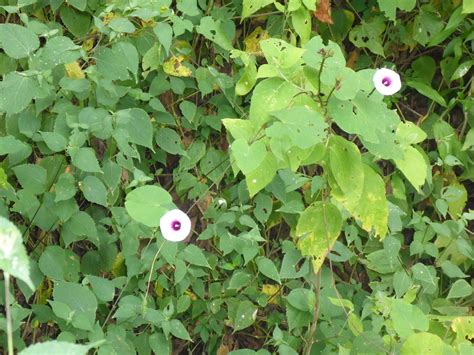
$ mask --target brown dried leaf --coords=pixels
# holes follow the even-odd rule
[[[333,24],[333,22],[331,14],[331,5],[330,0],[320,0],[320,1],[317,6],[316,10],[314,14],[316,18],[320,21],[324,23],[331,24]]]

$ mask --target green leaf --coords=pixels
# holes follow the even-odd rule
[[[56,281],[67,281],[76,282],[79,280],[80,260],[76,254],[70,250],[61,248],[62,247],[53,245],[46,248],[41,255],[38,262],[39,268],[44,275],[50,279]]]
[[[199,247],[193,244],[189,244],[181,253],[181,258],[185,261],[189,262],[190,264],[205,267],[210,268],[208,261],[203,252]]]
[[[25,349],[20,352],[19,355],[31,355],[54,354],[82,355],[87,355],[90,349],[96,346],[96,344],[87,345],[83,345],[75,344],[63,341],[54,341],[49,341],[32,345]]]
[[[26,283],[31,290],[36,290],[30,276],[30,263],[23,242],[21,233],[16,226],[4,217],[0,216],[0,270],[11,275]]]
[[[102,172],[95,154],[95,151],[91,148],[80,148],[72,154],[72,162],[76,167],[85,172],[92,172],[90,173]]]
[[[192,341],[189,334],[187,330],[181,322],[182,321],[180,321],[176,319],[172,319],[170,323],[170,331],[172,335],[180,339],[186,340],[188,341]]]
[[[243,19],[253,14],[263,8],[269,5],[274,3],[274,0],[243,0],[242,11],[242,17]]]
[[[33,77],[23,73],[16,72],[12,72],[5,75],[2,82],[0,82],[0,91],[3,95],[0,95],[0,112],[5,112],[9,114],[18,113],[22,111],[31,103],[32,99],[36,96],[38,88],[37,80]]]
[[[160,148],[167,152],[171,154],[175,154],[186,155],[186,153],[183,148],[182,141],[181,143],[181,138],[176,131],[166,127],[159,129],[156,133],[155,138],[156,142]]]
[[[15,153],[23,148],[23,143],[15,138],[14,136],[7,136],[3,137],[0,137],[0,155],[6,155],[11,153]]]
[[[443,271],[448,277],[453,278],[463,278],[468,277],[457,265],[452,262],[448,260],[445,260],[441,265],[441,267]]]
[[[67,282],[58,282],[55,286],[53,292],[54,301],[63,303],[69,307],[73,313],[72,318],[72,324],[75,328],[85,330],[92,330],[95,323],[96,313],[98,306],[97,300],[94,294],[86,287],[75,283]]]
[[[313,267],[316,273],[322,265],[327,254],[332,248],[340,233],[342,226],[342,216],[338,209],[332,203],[316,202],[305,210],[300,217],[296,229],[297,244],[303,256],[313,256]]]
[[[404,155],[403,159],[393,159],[398,169],[403,173],[410,183],[414,186],[417,191],[420,191],[420,189],[424,184],[426,180],[427,176],[427,171],[428,167],[424,158],[422,154],[415,148],[407,145],[404,149]]]
[[[173,37],[173,32],[172,27],[168,24],[164,22],[159,22],[155,27],[153,30],[162,46],[163,46],[167,55],[169,54],[169,49],[170,49]]]
[[[114,18],[109,22],[109,27],[113,30],[120,33],[132,33],[136,30],[135,27],[132,22],[131,22],[126,18]]]
[[[131,78],[130,73],[136,80],[139,62],[137,49],[131,43],[125,42],[118,42],[111,47],[111,49],[103,47],[98,51],[96,56],[97,70],[104,78],[111,80],[126,80]]]
[[[252,275],[246,272],[239,270],[237,270],[237,271],[233,273],[231,278],[229,282],[228,289],[234,290],[238,290],[248,285],[249,283],[252,279]]]
[[[247,328],[255,322],[257,312],[258,308],[251,302],[246,299],[238,304],[233,322],[234,332]]]
[[[222,122],[225,127],[230,133],[232,137],[236,140],[243,139],[248,142],[251,141],[255,134],[255,126],[253,122],[249,120],[237,119],[223,119]]]
[[[460,279],[453,283],[448,294],[446,298],[448,299],[455,298],[463,298],[468,297],[472,294],[473,290],[471,286],[466,280]]]
[[[264,160],[267,154],[265,143],[261,140],[256,141],[249,146],[245,139],[237,139],[232,143],[231,148],[232,154],[239,169],[246,175],[260,166]]]
[[[58,133],[54,132],[40,132],[41,135],[44,141],[48,147],[50,149],[54,152],[59,152],[65,150],[67,146],[68,142],[66,138],[62,135]]]
[[[47,170],[41,166],[32,164],[24,164],[19,166],[18,166],[13,169],[18,180],[23,188],[35,194],[40,194],[46,191]]]
[[[408,81],[407,85],[413,88],[421,94],[436,102],[437,103],[442,106],[445,107],[447,106],[445,99],[435,90],[431,87],[424,83],[420,82],[412,81]]]
[[[55,194],[56,192],[55,202],[67,200],[73,197],[76,193],[75,179],[72,175],[67,173],[64,173],[59,176],[57,183],[55,185]]]
[[[132,143],[147,147],[153,149],[152,141],[153,139],[153,127],[151,123],[150,118],[146,112],[140,108],[131,108],[133,109],[121,110],[116,113],[116,123],[117,127],[126,131],[128,141]]]
[[[385,30],[385,23],[382,17],[376,16],[378,17],[373,17],[369,22],[362,21],[360,25],[353,27],[349,35],[349,39],[356,47],[361,48],[367,48],[375,54],[385,57],[381,36]]]
[[[28,28],[15,24],[0,24],[0,46],[8,56],[15,59],[19,59],[27,57],[39,47],[40,43],[36,34]]]
[[[350,205],[354,205],[360,200],[364,187],[364,167],[362,163],[360,151],[354,143],[350,142],[339,136],[331,136],[329,143],[329,165],[331,174],[342,193],[341,200],[345,200]]]
[[[400,351],[400,355],[407,355],[418,354],[422,349],[423,354],[427,354],[440,355],[453,353],[452,348],[443,342],[441,338],[434,334],[423,332],[419,333],[415,333],[409,336],[403,344]]]
[[[162,188],[158,186],[147,185],[135,189],[127,194],[125,203],[125,207],[128,213],[133,219],[150,227],[155,227],[159,226],[159,222],[162,215],[163,215],[169,210],[173,208],[172,200],[170,194]]]
[[[463,14],[467,14],[474,13],[474,2],[471,0],[464,0],[463,3],[462,12]]]
[[[289,138],[293,145],[302,149],[306,149],[312,147],[316,144],[323,142],[326,137],[326,132],[327,126],[321,113],[302,106],[298,106],[274,112],[271,115],[277,118],[280,122],[274,122],[270,127],[265,130],[267,136],[278,139]]]
[[[268,153],[260,165],[255,169],[249,172],[246,176],[246,181],[250,196],[252,197],[269,184],[273,179],[276,173],[277,165],[274,157],[272,153]]]
[[[404,11],[411,11],[416,5],[416,0],[396,0],[398,1],[390,0],[378,0],[378,3],[381,11],[383,11],[387,17],[388,18],[393,21],[395,21],[396,17],[396,12],[397,8]]]
[[[48,40],[45,46],[40,49],[31,60],[30,69],[43,70],[49,70],[54,68],[59,65],[73,62],[80,57],[81,53],[80,52],[81,47],[73,43],[73,41],[67,37],[59,36]]]
[[[114,299],[115,291],[115,287],[113,281],[104,278],[91,275],[86,275],[87,279],[90,283],[93,291],[99,300],[103,302],[109,302]]]
[[[291,13],[292,24],[296,33],[297,33],[301,40],[301,43],[304,44],[308,42],[311,36],[312,26],[312,17],[309,11],[303,7],[300,7],[299,9]]]
[[[250,116],[250,120],[254,122],[255,127],[259,128],[266,123],[267,123],[270,117],[270,112],[287,108],[292,99],[299,91],[294,85],[279,78],[269,78],[271,79],[266,79],[257,84],[253,91],[249,115]]]
[[[265,257],[260,257],[256,259],[256,261],[259,272],[266,276],[267,277],[281,284],[281,282],[279,274],[275,265],[272,260],[269,259]]]
[[[395,329],[398,334],[403,338],[410,336],[415,331],[413,330],[427,331],[429,327],[429,321],[427,316],[417,307],[413,305],[407,303],[401,300],[395,299],[392,303],[391,314],[391,318]]]
[[[81,38],[85,37],[89,30],[91,23],[91,16],[87,13],[78,11],[71,7],[67,6],[61,6],[60,15],[62,21],[68,30],[70,32],[77,38]]]
[[[98,244],[97,228],[95,222],[89,214],[83,211],[79,211],[72,216],[63,226],[61,232],[61,236],[63,239],[65,244],[68,245],[75,241],[81,240],[85,238],[94,243]]]
[[[287,300],[290,305],[299,310],[305,312],[313,313],[315,308],[316,302],[316,298],[315,293],[310,290],[302,288],[298,288],[291,290],[287,297]]]
[[[229,28],[222,23],[221,20],[214,20],[212,16],[201,17],[200,24],[196,28],[197,32],[226,50],[232,50],[233,48],[232,42],[233,38],[233,34],[235,34],[235,28],[233,31],[229,31]]]
[[[88,175],[82,182],[82,190],[85,198],[90,202],[102,205],[102,206],[107,207],[107,191],[104,185],[101,180],[94,176]]]

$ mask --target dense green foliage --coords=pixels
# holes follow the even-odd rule
[[[0,267],[0,304],[8,313],[0,318],[0,350],[12,345],[23,354],[65,353],[132,354],[200,353],[219,354],[419,354],[471,354],[474,335],[472,261],[474,170],[474,110],[472,70],[474,63],[474,1],[460,0],[317,0],[145,0],[127,1],[73,0],[0,0]],[[192,220],[192,236],[179,244],[167,241],[160,232],[160,217],[176,207],[187,213]],[[390,68],[401,74],[402,90],[386,97],[374,89],[373,75],[378,68]]]

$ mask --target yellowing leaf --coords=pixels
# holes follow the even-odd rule
[[[82,45],[82,48],[87,52],[89,52],[94,46],[94,39],[90,38],[90,39],[85,40]]]
[[[318,272],[324,261],[327,254],[332,248],[340,233],[342,226],[342,216],[338,209],[331,203],[317,202],[306,209],[300,216],[296,229],[297,244],[303,256],[312,256],[314,272]]]
[[[65,64],[66,76],[71,79],[81,79],[85,77],[85,75],[77,61],[71,63]]]
[[[455,333],[456,332],[459,338],[473,340],[474,338],[474,317],[472,316],[467,316],[463,317],[458,317],[454,319],[453,320],[451,326],[451,327]]]
[[[269,35],[267,31],[262,29],[259,25],[250,35],[249,35],[244,39],[245,51],[245,52],[253,54],[261,54],[260,42],[264,40],[269,38]]]
[[[263,293],[270,297],[269,298],[268,302],[272,304],[278,304],[277,300],[276,299],[279,293],[280,287],[277,285],[267,284],[263,284],[262,287],[262,293]]]
[[[180,56],[173,56],[169,59],[163,63],[163,69],[166,74],[179,77],[190,77],[192,74],[192,70],[182,64],[183,60],[185,59],[183,55],[178,55]]]

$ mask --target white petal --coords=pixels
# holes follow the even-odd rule
[[[401,80],[399,74],[392,70],[385,68],[381,68],[376,71],[373,77],[373,82],[376,90],[381,94],[386,96],[393,95],[401,89]],[[391,82],[389,86],[385,86],[383,83],[383,80],[388,77]]]
[[[174,242],[178,242],[184,240],[189,234],[191,230],[191,221],[186,213],[178,209],[175,209],[168,212],[160,218],[160,229],[162,234],[165,239]],[[181,226],[179,230],[177,231],[172,228],[172,223],[176,221],[180,222]]]

